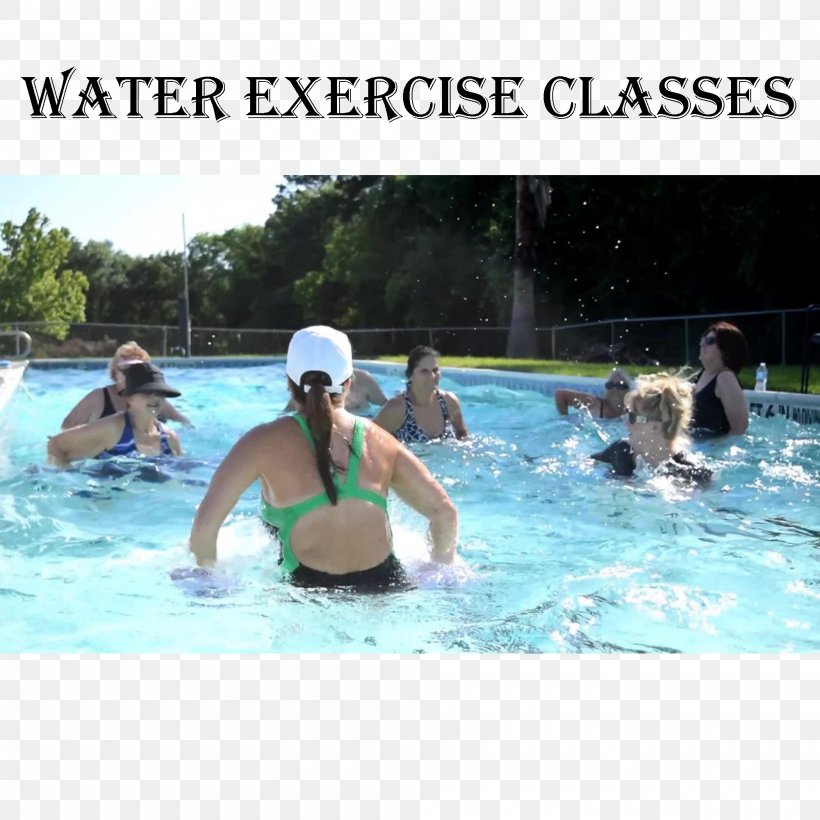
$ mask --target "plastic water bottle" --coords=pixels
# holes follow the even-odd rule
[[[767,391],[767,386],[768,374],[766,365],[763,361],[759,366],[756,372],[756,376],[755,391]]]

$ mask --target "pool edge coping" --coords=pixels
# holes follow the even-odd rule
[[[493,384],[511,389],[531,390],[546,395],[552,395],[556,388],[601,388],[602,377],[574,376],[476,368],[442,367],[442,373],[464,387],[482,384]],[[770,391],[744,390],[750,413],[767,418],[782,415],[803,424],[820,424],[820,395]],[[257,366],[285,362],[285,355],[254,357],[153,357],[152,361],[164,366],[180,365],[199,368],[211,366]],[[33,359],[28,362],[29,368],[46,370],[77,366],[89,369],[93,366],[107,367],[109,358],[88,357],[72,359]],[[401,363],[364,359],[354,359],[355,365],[374,372],[394,375],[403,373],[405,366]]]

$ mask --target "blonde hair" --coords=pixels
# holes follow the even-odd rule
[[[110,377],[114,382],[116,379],[116,365],[119,360],[137,360],[149,362],[151,358],[149,354],[139,344],[132,340],[120,345],[117,349],[109,363],[108,370]]]
[[[628,410],[642,414],[661,422],[664,437],[670,441],[685,439],[685,431],[692,419],[694,386],[689,382],[677,375],[662,372],[650,375],[641,375],[637,377],[635,388],[625,396],[624,403]]]

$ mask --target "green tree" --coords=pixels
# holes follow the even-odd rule
[[[189,243],[189,281],[191,296],[191,317],[194,324],[200,326],[242,327],[263,325],[271,299],[278,283],[271,282],[264,251],[265,230],[262,226],[247,225],[231,229],[222,234],[198,234]]]
[[[178,321],[178,298],[183,289],[182,256],[179,252],[164,252],[134,259],[128,269],[128,285],[121,293],[117,307],[119,315],[116,321],[136,324],[151,325],[159,324],[176,325]]]
[[[129,269],[134,263],[133,259],[125,253],[115,250],[110,241],[90,241],[84,244],[74,240],[69,254],[64,264],[65,269],[84,271],[89,283],[86,304],[87,321],[104,323],[122,321],[122,295],[128,289]]]
[[[48,229],[49,221],[35,209],[30,209],[22,225],[14,225],[10,220],[3,223],[0,233],[4,247],[0,253],[0,321],[43,321],[53,323],[49,332],[58,339],[65,339],[72,322],[84,321],[88,280],[82,272],[64,268],[63,264],[71,251],[72,241],[67,229]]]
[[[320,258],[312,248],[314,266],[295,283],[294,291],[307,322],[326,321],[346,327],[441,325],[477,325],[495,321],[505,308],[496,304],[499,271],[512,249],[511,221],[505,218],[504,191],[510,180],[504,177],[376,177],[354,179],[355,185],[341,178],[332,182],[341,206],[326,236]],[[314,188],[313,196],[321,197],[329,188]]]

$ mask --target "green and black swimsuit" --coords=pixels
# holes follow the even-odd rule
[[[281,543],[281,564],[293,582],[303,586],[320,586],[325,587],[354,586],[360,588],[380,588],[406,584],[406,578],[401,565],[392,552],[384,562],[366,570],[342,574],[325,573],[300,564],[293,553],[291,546],[291,533],[298,520],[315,509],[332,504],[325,490],[311,497],[288,507],[275,508],[262,499],[261,516],[264,522]],[[366,422],[356,417],[347,472],[343,482],[334,472],[333,481],[338,493],[338,500],[355,499],[366,501],[377,506],[387,514],[387,499],[376,492],[357,486]],[[298,414],[292,416],[315,451],[315,444],[305,418]]]

